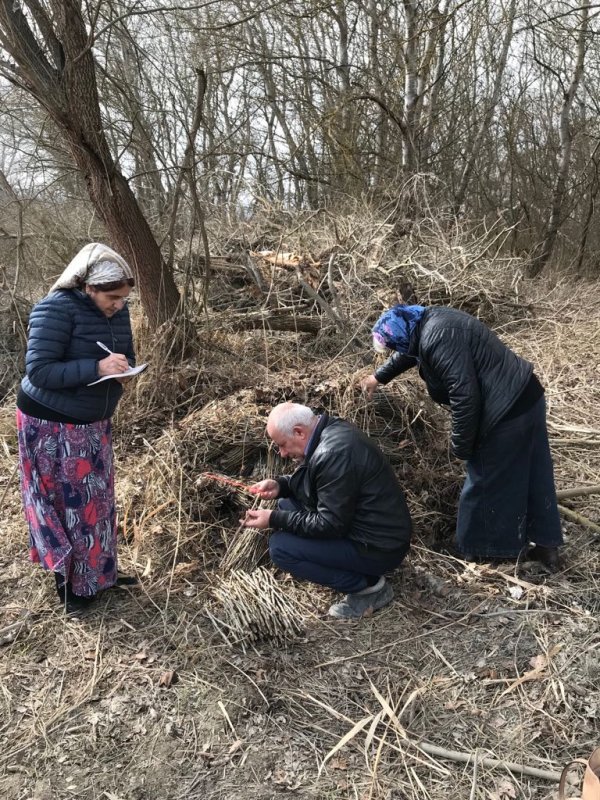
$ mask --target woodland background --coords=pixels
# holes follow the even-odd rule
[[[600,634],[598,626],[600,423],[599,233],[600,80],[599,3],[519,0],[205,2],[0,0],[0,525],[4,543],[0,556],[0,786],[8,800],[173,800],[295,797],[373,800],[555,798],[561,765],[598,745]],[[114,421],[123,568],[139,576],[142,589],[107,593],[89,617],[70,620],[54,607],[48,576],[28,564],[18,482],[14,409],[30,309],[80,247],[93,240],[107,241],[135,266],[138,278],[132,309],[138,358],[152,366],[128,389]],[[265,537],[241,540],[236,522],[248,501],[242,492],[197,482],[204,469],[251,481],[287,469],[268,448],[263,429],[270,406],[288,398],[352,419],[378,440],[401,478],[415,523],[415,542],[405,566],[393,579],[397,599],[389,609],[357,624],[334,625],[324,617],[331,593],[298,586],[276,574],[276,589],[303,619],[300,637],[229,641],[222,602],[238,569],[253,570],[265,557]],[[399,378],[369,406],[355,387],[375,364],[368,331],[380,312],[397,301],[454,305],[482,318],[515,350],[532,361],[546,388],[549,428],[566,538],[564,569],[551,577],[526,564],[493,567],[466,564],[441,553],[438,545],[452,534],[463,468],[448,454],[448,416],[430,402],[417,375]]]

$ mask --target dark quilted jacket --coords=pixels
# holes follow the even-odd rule
[[[107,355],[95,342],[100,341],[114,352],[126,355],[132,367],[135,362],[129,313],[126,306],[110,318],[106,317],[86,294],[78,290],[62,290],[48,295],[33,308],[29,318],[28,343],[26,358],[26,374],[21,385],[24,392],[35,401],[63,415],[84,422],[98,421],[112,416],[124,389],[116,379],[106,380],[94,386],[86,386],[98,378],[97,363]]]
[[[506,347],[488,327],[470,315],[452,308],[432,307],[426,310],[412,337],[407,354],[395,353],[375,374],[377,381],[385,384],[402,372],[418,364],[421,377],[425,380],[430,395],[436,402],[450,405],[452,416],[452,448],[455,455],[463,459],[470,458],[479,442],[506,413],[518,398],[531,377],[533,366]]]
[[[376,444],[352,424],[343,420],[323,415],[319,422],[304,461],[292,475],[277,478],[281,497],[293,497],[303,504],[305,511],[273,511],[270,521],[271,527],[307,538],[348,538],[368,549],[386,552],[405,549],[411,538],[411,522],[409,512],[399,483],[388,461]]]

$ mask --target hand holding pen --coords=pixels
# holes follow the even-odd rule
[[[96,344],[103,350],[109,354],[108,356],[98,361],[98,377],[104,377],[108,375],[112,375],[125,372],[129,369],[129,364],[126,356],[122,354],[118,354],[113,352],[105,345],[101,342],[97,340]]]

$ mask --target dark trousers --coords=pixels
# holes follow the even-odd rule
[[[499,422],[485,438],[467,464],[467,477],[460,496],[457,526],[457,547],[463,554],[481,557],[516,558],[530,542],[546,547],[557,547],[563,544],[546,423],[545,402],[543,396],[533,408],[518,417]]]
[[[368,578],[378,577],[400,565],[408,550],[391,554],[374,554],[364,555],[348,538],[336,539],[311,539],[299,537],[291,533],[278,531],[273,533],[269,540],[270,555],[276,566],[292,575],[297,579],[310,581],[343,593],[353,593],[364,589],[373,581]],[[296,500],[284,499],[279,501],[279,507],[283,510],[301,510],[302,506]]]

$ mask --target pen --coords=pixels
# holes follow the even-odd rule
[[[96,341],[96,344],[102,349],[106,352],[112,355],[114,353],[108,347],[101,342],[100,341]]]

